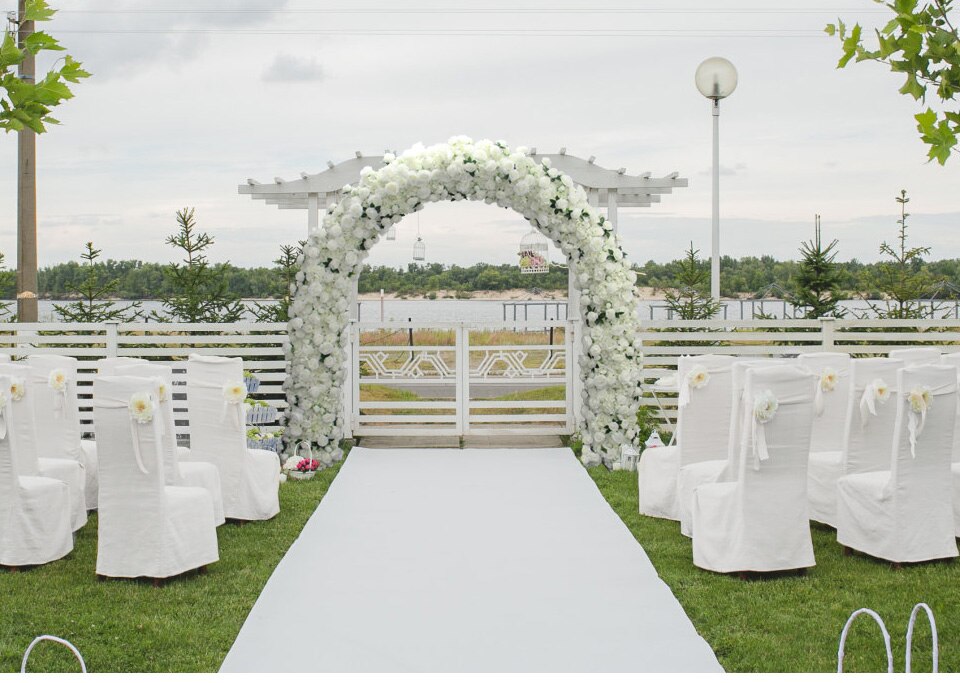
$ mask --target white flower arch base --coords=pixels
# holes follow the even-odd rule
[[[548,158],[538,164],[523,147],[512,151],[504,143],[458,137],[445,144],[425,148],[419,144],[397,157],[385,155],[385,165],[376,171],[364,168],[357,187],[344,186],[341,202],[328,208],[322,223],[306,242],[290,308],[287,393],[289,405],[286,437],[290,442],[308,441],[318,446],[326,465],[339,457],[343,415],[342,396],[345,374],[345,338],[351,282],[370,249],[390,227],[428,202],[476,200],[515,210],[550,239],[576,267],[581,293],[581,314],[584,324],[580,363],[583,392],[582,425],[583,461],[586,466],[617,461],[621,444],[634,442],[638,436],[637,413],[640,400],[641,362],[634,274],[609,223],[588,202],[585,192],[568,177],[550,166]]]

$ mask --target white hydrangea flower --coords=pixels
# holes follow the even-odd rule
[[[819,382],[821,391],[827,393],[834,391],[838,382],[838,375],[837,371],[830,367],[825,367],[821,373]]]
[[[150,395],[145,392],[138,392],[131,396],[128,407],[131,417],[139,424],[145,424],[150,423],[153,419],[153,404]]]
[[[232,383],[228,383],[223,386],[223,397],[227,404],[234,405],[239,404],[243,402],[247,395],[245,383],[241,382],[234,382]]]
[[[62,393],[66,391],[67,378],[67,374],[66,370],[60,368],[56,368],[50,371],[48,379],[48,385],[55,391]]]
[[[706,367],[702,365],[695,365],[687,374],[686,380],[689,386],[694,389],[699,389],[704,387],[709,383],[710,375]]]
[[[907,400],[913,413],[923,413],[928,409],[932,403],[932,396],[928,387],[915,387],[908,393]]]
[[[16,378],[11,381],[11,396],[14,401],[19,401],[24,398],[26,390],[26,385],[24,380],[20,378]]]
[[[778,401],[775,395],[769,390],[764,390],[755,398],[753,411],[756,419],[761,424],[766,423],[773,419],[779,407]]]
[[[871,384],[871,386],[875,400],[881,405],[886,403],[890,397],[890,391],[888,386],[884,380],[877,378]]]

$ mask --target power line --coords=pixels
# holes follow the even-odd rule
[[[886,10],[855,8],[647,8],[616,8],[610,7],[554,8],[413,8],[384,7],[380,8],[320,8],[298,9],[294,8],[272,9],[267,8],[259,9],[240,8],[234,9],[217,8],[209,9],[188,8],[178,9],[169,8],[149,9],[98,9],[82,10],[60,9],[57,14],[264,14],[278,15],[283,14],[499,14],[714,14],[815,14],[845,12],[855,12],[859,14],[887,14]]]
[[[752,38],[819,38],[824,36],[822,29],[729,29],[543,29],[311,29],[230,29],[220,28],[198,29],[171,29],[58,29],[56,34],[104,34],[108,35],[169,34],[281,35],[352,36],[427,36],[446,37],[450,36],[471,37],[501,36],[506,37],[660,37],[683,38],[721,37]]]

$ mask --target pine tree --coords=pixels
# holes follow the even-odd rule
[[[841,298],[839,286],[842,275],[835,261],[838,240],[834,239],[824,247],[821,238],[820,215],[815,215],[815,236],[813,240],[802,242],[800,249],[801,259],[798,273],[794,276],[792,286],[794,292],[787,298],[794,307],[807,308],[804,318],[815,319],[826,316],[841,317],[838,308]]]
[[[141,317],[140,302],[119,306],[107,300],[115,296],[120,282],[119,278],[105,279],[105,268],[97,262],[102,250],[95,249],[92,242],[86,242],[84,251],[81,255],[82,263],[80,269],[83,279],[71,287],[78,299],[64,305],[53,305],[62,322],[130,322]]]
[[[185,253],[182,263],[173,263],[166,267],[164,275],[173,294],[162,299],[164,313],[154,317],[163,322],[174,321],[208,323],[238,322],[246,309],[237,295],[231,293],[227,273],[229,264],[223,263],[211,267],[205,255],[206,250],[215,243],[213,237],[204,232],[197,232],[193,208],[188,207],[177,212],[177,221],[180,228],[179,232],[166,238],[166,244],[182,249]]]
[[[936,308],[933,304],[924,304],[920,300],[923,295],[930,293],[934,285],[933,279],[928,270],[924,267],[922,257],[928,255],[931,251],[929,247],[907,247],[907,219],[910,215],[904,210],[909,200],[906,190],[901,190],[900,196],[895,199],[900,205],[901,216],[898,220],[898,244],[895,248],[885,241],[881,244],[880,253],[890,259],[877,264],[869,281],[869,288],[879,290],[886,300],[884,308],[874,303],[868,304],[877,318],[894,319],[918,319],[932,317]]]
[[[684,259],[680,261],[675,279],[677,283],[676,289],[665,291],[664,297],[669,311],[678,318],[684,320],[700,320],[713,318],[721,308],[720,303],[708,295],[709,287],[709,270],[702,261],[697,258],[699,251],[694,249],[692,242],[690,248],[686,250]]]
[[[289,307],[291,302],[293,287],[300,264],[299,260],[306,241],[300,241],[298,245],[281,245],[281,256],[272,263],[277,265],[275,271],[285,284],[285,292],[276,304],[268,304],[254,303],[253,313],[256,317],[258,322],[287,322],[289,318]]]

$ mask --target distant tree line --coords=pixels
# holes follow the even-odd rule
[[[464,291],[521,289],[566,290],[568,277],[566,268],[554,267],[546,274],[521,274],[516,264],[477,264],[470,266],[450,266],[437,263],[423,264],[413,263],[406,267],[375,266],[366,268],[361,275],[359,287],[361,293],[385,291],[402,295],[425,295],[432,291]],[[721,258],[723,296],[733,296],[743,293],[759,296],[773,283],[789,291],[801,269],[801,261],[778,260],[770,256],[736,258],[725,256]],[[103,281],[117,280],[112,297],[124,299],[162,299],[176,293],[176,285],[167,275],[169,265],[135,260],[118,260],[108,259],[97,263]],[[241,298],[281,298],[287,291],[287,282],[280,266],[245,268],[226,263],[215,265],[230,292]],[[54,299],[76,298],[77,285],[87,277],[80,262],[72,261],[42,268],[39,273],[40,297]],[[839,289],[846,297],[862,291],[876,299],[882,294],[873,284],[882,269],[880,264],[865,264],[855,260],[835,262]],[[681,286],[683,271],[689,260],[685,257],[666,263],[647,262],[639,266],[638,285],[665,290]],[[960,258],[920,262],[917,267],[936,281],[960,284]],[[0,299],[11,299],[16,295],[12,270],[2,270],[0,274]]]

